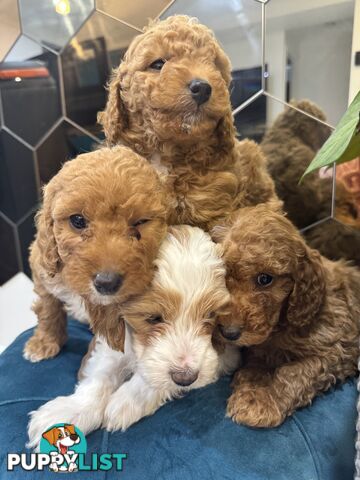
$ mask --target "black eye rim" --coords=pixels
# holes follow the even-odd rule
[[[146,318],[146,320],[149,324],[154,325],[165,322],[161,314],[154,314]]]
[[[131,227],[136,228],[147,223],[152,219],[148,218],[143,218],[141,219],[140,219],[136,221],[131,224]]]
[[[80,214],[73,214],[69,216],[69,221],[71,225],[71,226],[77,230],[82,230],[86,228],[88,223],[84,215]]]
[[[167,61],[161,58],[158,58],[150,64],[148,68],[154,70],[160,71],[162,69],[166,62]]]
[[[256,278],[256,284],[260,287],[264,288],[268,287],[272,284],[274,280],[274,276],[268,273],[262,272],[263,273],[259,273]],[[262,277],[264,281],[265,279],[265,283],[264,283],[260,280],[261,278]]]

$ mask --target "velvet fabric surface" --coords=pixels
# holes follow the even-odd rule
[[[237,425],[225,417],[226,400],[230,392],[230,377],[224,377],[214,384],[202,389],[192,391],[184,397],[166,404],[152,416],[143,419],[125,432],[108,433],[104,430],[98,430],[87,436],[88,453],[87,458],[93,453],[127,453],[123,471],[71,472],[71,480],[85,479],[108,480],[213,480],[351,480],[354,474],[356,407],[357,395],[355,381],[350,381],[315,399],[312,406],[299,411],[278,428],[263,430]],[[7,453],[30,452],[26,449],[28,413],[54,397],[73,393],[77,371],[92,335],[87,327],[77,322],[69,321],[69,340],[57,358],[33,364],[23,359],[22,352],[24,344],[31,334],[31,330],[22,333],[0,356],[0,480],[37,479],[54,479],[55,474],[46,468],[44,472],[15,470],[7,472]]]

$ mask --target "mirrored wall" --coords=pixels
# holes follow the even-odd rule
[[[349,228],[349,243],[360,251],[359,237],[360,167],[357,160],[340,168],[317,172],[298,186],[298,178],[347,108],[354,8],[354,0],[303,0],[299,2],[284,0],[135,0],[131,2],[123,0],[2,0],[0,4],[0,193],[0,284],[20,270],[29,273],[27,251],[34,234],[34,215],[41,198],[41,188],[58,170],[65,160],[92,149],[102,141],[102,134],[96,122],[96,113],[104,107],[106,99],[105,86],[113,67],[119,64],[131,40],[143,30],[149,19],[166,18],[174,13],[194,16],[212,29],[233,63],[231,98],[239,139],[249,137],[262,144],[269,160],[269,168],[276,182],[279,195],[285,197],[290,185],[294,195],[288,205],[289,215],[314,243],[323,241],[323,237],[336,238],[336,229]],[[280,155],[272,146],[279,125],[288,123],[289,117],[312,135],[300,139],[306,152],[301,158],[288,149]],[[288,135],[299,135],[289,129]],[[312,103],[300,101],[308,98]]]

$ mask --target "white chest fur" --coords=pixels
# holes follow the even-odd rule
[[[76,294],[66,287],[60,278],[57,276],[50,281],[46,281],[46,286],[48,291],[57,298],[64,303],[65,308],[68,314],[72,316],[77,320],[83,323],[88,323],[89,319],[87,311],[86,312],[84,301],[80,295]]]

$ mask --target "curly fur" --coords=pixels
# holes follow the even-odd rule
[[[231,79],[231,66],[228,58],[217,42],[212,32],[205,26],[198,23],[196,19],[185,16],[175,16],[152,24],[132,42],[121,64],[114,72],[109,87],[109,97],[105,111],[99,114],[99,121],[103,126],[107,141],[111,145],[121,142],[129,146],[167,172],[169,187],[174,199],[170,223],[183,223],[200,226],[207,231],[240,207],[266,202],[275,196],[273,183],[266,170],[265,161],[260,149],[254,142],[247,140],[240,142],[236,140],[229,96],[229,87]],[[193,78],[204,79],[212,86],[212,94],[208,101],[200,106],[192,99],[188,85]],[[148,67],[158,58],[167,60],[160,72]]]
[[[319,149],[331,133],[331,129],[325,125],[310,118],[291,108],[287,108],[276,120],[263,139],[261,146],[268,160],[268,169],[274,180],[277,194],[284,202],[284,208],[290,219],[298,228],[302,229],[330,215],[332,199],[332,178],[320,178],[318,171],[311,173],[304,178],[299,186],[299,180]],[[335,220],[321,224],[305,232],[305,236],[309,244],[331,259],[336,260],[341,258],[352,260],[360,266],[360,219],[353,195],[337,180],[336,195],[335,216],[343,225]],[[324,113],[313,103],[307,100],[291,101],[292,105],[308,113],[321,120],[326,121]]]
[[[30,447],[38,446],[43,431],[60,418],[66,422],[73,422],[86,434],[102,425],[109,430],[124,430],[147,415],[151,415],[167,401],[180,396],[195,388],[199,388],[217,380],[219,375],[232,373],[240,364],[239,348],[219,342],[215,345],[212,340],[216,316],[226,304],[229,296],[225,283],[225,268],[216,244],[211,241],[210,236],[198,228],[183,225],[172,227],[162,244],[156,262],[157,268],[151,283],[143,295],[130,300],[122,305],[122,313],[126,321],[126,341],[124,354],[110,348],[101,336],[95,336],[83,361],[79,374],[79,382],[73,395],[58,397],[44,404],[36,411],[32,412],[28,430]],[[189,384],[179,382],[175,375],[193,376]]]
[[[152,279],[153,263],[167,230],[167,207],[168,201],[165,189],[158,175],[147,161],[126,147],[106,148],[82,155],[67,163],[45,188],[43,205],[36,218],[37,236],[31,247],[30,261],[36,293],[39,297],[34,306],[39,322],[32,338],[27,342],[24,352],[26,358],[36,361],[56,355],[66,339],[66,310],[80,320],[89,320],[94,331],[104,336],[113,348],[122,348],[124,329],[119,316],[119,305],[135,295],[142,293]],[[93,286],[93,279],[97,272],[114,271],[123,275],[123,283],[118,292],[112,295],[100,295]],[[74,214],[82,214],[87,220],[86,229],[78,231],[71,226],[69,217]],[[146,223],[136,227],[131,225],[141,219],[147,219]]]
[[[298,408],[309,404],[317,394],[355,374],[357,370],[360,306],[360,272],[343,261],[333,262],[323,257],[316,251],[308,247],[294,226],[282,214],[260,205],[256,207],[243,209],[239,218],[231,228],[219,232],[227,268],[227,286],[231,295],[230,311],[219,318],[219,332],[236,331],[241,334],[234,344],[248,347],[245,368],[239,370],[234,378],[232,394],[228,402],[228,415],[237,422],[252,426],[271,427],[279,425]],[[273,282],[265,288],[257,285],[257,276],[262,273],[272,274]]]

